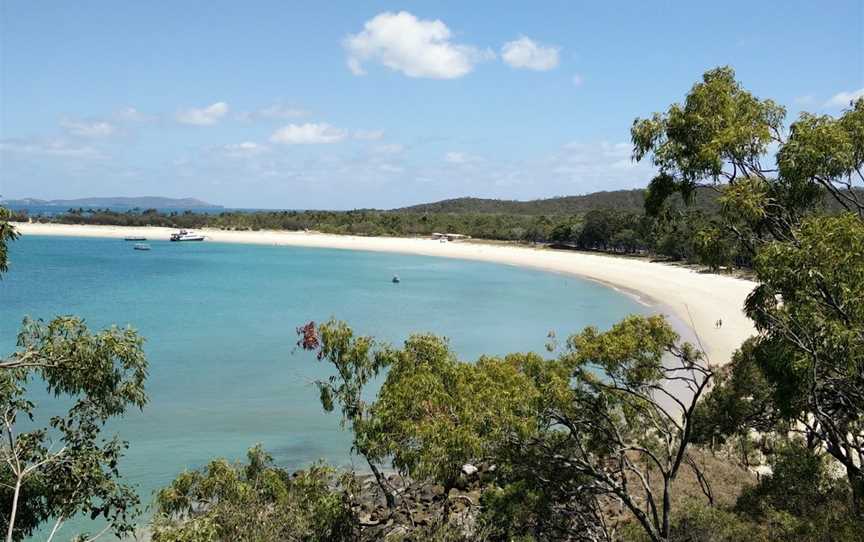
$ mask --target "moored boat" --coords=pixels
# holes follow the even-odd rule
[[[183,229],[178,232],[171,234],[170,241],[178,242],[181,241],[204,241],[205,237],[203,235],[197,234],[190,230]]]
[[[145,243],[136,243],[133,248],[134,250],[143,251],[147,251],[151,250],[151,246]]]
[[[130,236],[123,239],[126,241],[146,241],[146,237],[138,236]]]

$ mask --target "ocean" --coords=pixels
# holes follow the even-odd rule
[[[44,319],[67,314],[80,315],[94,330],[114,323],[135,327],[146,339],[145,349],[150,362],[149,405],[111,423],[109,429],[131,443],[121,467],[127,481],[135,484],[145,504],[181,470],[196,468],[217,457],[242,458],[249,447],[260,442],[285,468],[300,468],[320,458],[341,466],[363,465],[349,454],[349,436],[339,428],[339,416],[322,412],[313,380],[329,375],[328,367],[295,348],[297,325],[334,317],[347,321],[356,331],[398,344],[415,331],[445,335],[463,360],[518,351],[543,352],[549,330],[554,330],[560,339],[591,324],[604,329],[627,314],[653,311],[632,298],[600,284],[575,277],[482,262],[370,252],[235,244],[150,242],[151,252],[133,251],[132,244],[121,240],[26,236],[12,244],[10,272],[0,281],[0,353],[12,353],[19,324],[26,315]],[[59,411],[64,402],[35,392],[41,415]],[[84,522],[70,522],[60,539],[68,539]],[[395,273],[402,279],[398,285],[390,281]]]

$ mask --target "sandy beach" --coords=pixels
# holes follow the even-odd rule
[[[699,272],[691,269],[637,259],[498,244],[471,242],[448,242],[419,238],[364,237],[278,231],[227,231],[211,229],[195,230],[206,235],[208,241],[390,252],[485,261],[575,275],[594,280],[639,296],[643,302],[667,307],[678,319],[691,327],[713,365],[725,364],[739,345],[755,332],[752,324],[742,311],[745,298],[754,287],[754,282],[726,276]],[[15,227],[24,235],[46,235],[117,238],[140,236],[152,240],[167,240],[174,229],[166,228],[16,223]],[[722,318],[722,327],[717,329],[714,322]]]

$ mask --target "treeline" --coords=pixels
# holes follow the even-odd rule
[[[705,264],[715,268],[726,266],[749,267],[752,263],[752,253],[739,250],[734,229],[721,225],[722,203],[719,191],[714,187],[696,187],[685,203],[683,195],[673,194],[664,202],[662,209],[646,210],[647,190],[600,192],[592,195],[522,202],[465,198],[388,211],[376,210],[329,211],[228,211],[219,213],[161,212],[155,209],[118,211],[107,209],[70,209],[63,214],[29,217],[36,221],[72,224],[116,225],[141,227],[150,226],[191,229],[204,227],[241,231],[278,230],[297,231],[312,230],[330,234],[370,236],[427,236],[433,233],[457,233],[484,240],[498,240],[522,243],[547,243],[556,248],[600,251],[621,254],[645,254],[665,259]],[[842,205],[823,189],[823,196],[815,206],[813,211],[835,213],[843,210]],[[26,214],[18,212],[13,220],[27,220]],[[850,193],[864,199],[860,189]]]

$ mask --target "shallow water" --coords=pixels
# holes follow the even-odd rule
[[[47,319],[62,313],[83,316],[94,329],[114,323],[131,325],[147,338],[145,349],[150,361],[149,403],[143,412],[133,412],[110,427],[131,443],[122,468],[128,481],[137,485],[144,502],[150,502],[153,490],[168,483],[181,469],[198,467],[213,457],[240,458],[248,447],[260,441],[287,468],[301,467],[319,458],[345,466],[351,462],[348,436],[339,429],[338,416],[323,414],[312,381],[329,373],[305,353],[294,352],[295,328],[304,322],[335,317],[345,320],[359,332],[393,342],[403,341],[411,332],[428,331],[446,336],[462,359],[527,350],[542,352],[548,331],[555,330],[560,338],[589,324],[604,328],[628,314],[652,311],[626,295],[596,283],[573,277],[488,263],[384,253],[212,243],[151,242],[150,252],[132,251],[132,244],[121,240],[28,236],[12,244],[10,273],[0,282],[0,353],[12,352],[19,323],[25,315]],[[38,395],[44,414],[60,408],[59,401]],[[74,524],[65,529],[63,539],[70,537]],[[394,274],[400,275],[401,284],[390,283]]]

